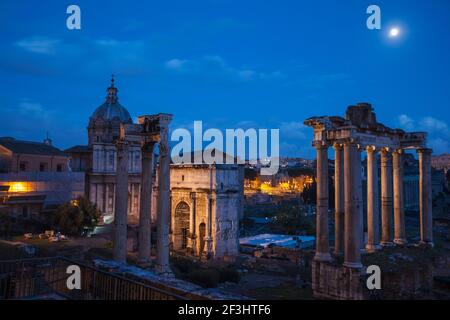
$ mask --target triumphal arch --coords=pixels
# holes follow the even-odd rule
[[[407,149],[414,149],[418,153],[420,172],[420,245],[433,246],[432,218],[431,150],[426,147],[426,132],[406,132],[400,129],[392,129],[378,122],[372,107],[369,103],[361,103],[347,108],[345,118],[337,116],[325,116],[308,118],[304,123],[314,129],[313,145],[317,152],[317,204],[316,245],[315,262],[328,262],[332,260],[329,247],[328,215],[329,211],[328,176],[328,149],[333,147],[335,156],[334,186],[335,198],[335,254],[344,254],[344,267],[357,269],[361,268],[361,251],[373,252],[384,246],[403,245],[407,243],[405,231],[405,216],[403,200],[403,165],[402,156]],[[367,242],[364,241],[362,185],[362,172],[361,155],[362,151],[367,153]],[[377,157],[378,152],[381,159],[380,178]],[[379,195],[379,179],[381,186]],[[394,231],[390,231],[393,223]]]

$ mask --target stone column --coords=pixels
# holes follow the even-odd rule
[[[393,184],[394,206],[394,243],[399,245],[403,245],[407,243],[405,229],[405,220],[403,186],[403,169],[402,152],[404,152],[400,149],[396,150],[392,153],[393,159]]]
[[[115,201],[114,226],[113,257],[115,261],[122,263],[126,263],[127,247],[127,229],[128,195],[128,143],[123,140],[116,141],[118,163],[117,167],[116,178]]]
[[[383,148],[381,151],[381,195],[382,217],[382,236],[381,245],[385,246],[389,246],[393,244],[392,240],[392,233],[391,229],[392,223],[392,167],[391,156],[387,149]]]
[[[338,255],[343,253],[344,245],[344,230],[345,226],[344,221],[344,205],[345,201],[344,192],[344,178],[343,155],[343,148],[342,144],[334,144],[335,156],[335,171],[334,175],[335,191],[335,245],[334,252]]]
[[[358,207],[359,201],[356,174],[360,174],[359,169],[355,167],[355,163],[357,160],[357,146],[349,141],[344,144],[344,171],[345,183],[344,187],[345,193],[345,229],[344,252],[344,266],[351,268],[361,268],[361,244],[360,215]]]
[[[157,251],[156,268],[159,273],[170,275],[171,273],[169,262],[169,245],[170,215],[170,148],[168,140],[168,124],[170,120],[166,120],[167,122],[165,123],[161,121],[159,151],[159,165],[158,180],[159,184],[158,197],[157,228]]]
[[[207,217],[206,230],[206,234],[204,238],[205,244],[205,248],[204,253],[207,259],[210,259],[212,254],[212,218],[213,196],[213,167],[211,164],[209,167],[209,171],[210,175],[209,180],[210,185],[209,192],[207,196],[207,210],[208,208]]]
[[[329,252],[328,218],[328,211],[329,207],[328,202],[328,146],[321,142],[316,142],[315,147],[317,151],[317,171],[316,175],[317,191],[316,221],[316,251],[314,259],[317,261],[331,261],[331,256]]]
[[[356,152],[354,153],[355,159],[354,164],[355,172],[354,176],[355,180],[355,185],[357,188],[357,194],[355,198],[358,215],[358,219],[359,223],[358,231],[360,234],[360,250],[365,250],[364,223],[364,216],[363,195],[362,174],[362,170],[361,155],[362,149],[360,145],[356,145]]]
[[[142,145],[141,152],[141,172],[142,170],[141,179],[140,202],[139,227],[139,246],[138,259],[139,263],[146,263],[150,262],[151,256],[151,210],[152,190],[153,168],[153,160],[154,142],[146,142]]]
[[[190,249],[193,255],[195,255],[197,250],[196,249],[196,202],[197,198],[195,192],[191,192],[190,194],[192,201],[192,207],[190,219],[190,224],[189,228],[190,232]]]
[[[420,192],[420,223],[421,245],[433,246],[433,236],[432,205],[432,195],[431,172],[431,156],[432,150],[424,148],[422,149],[418,149],[419,160],[420,176],[420,183],[419,188]]]
[[[213,242],[212,233],[212,216],[213,198],[212,193],[209,193],[207,197],[208,201],[208,208],[206,232],[206,236],[204,237],[205,245],[205,250],[204,252],[207,259],[210,259],[212,256],[212,251],[213,253],[212,246],[212,240]]]
[[[377,160],[375,156],[375,147],[371,146],[366,147],[367,155],[367,218],[368,240],[366,246],[366,250],[369,252],[373,252],[380,248],[379,243],[380,238],[379,231],[379,213],[378,180],[378,165]]]
[[[105,190],[105,208],[104,210],[105,214],[109,214],[110,210],[108,209],[110,209],[109,204],[109,185],[107,182],[104,186]]]

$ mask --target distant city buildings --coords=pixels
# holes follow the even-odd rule
[[[314,161],[300,158],[280,158],[281,167],[276,175],[266,176],[260,175],[257,169],[250,165],[246,164],[244,186],[246,203],[252,205],[266,203],[275,201],[274,197],[281,199],[299,198],[305,188],[313,184],[314,180],[314,172],[313,167]]]
[[[442,154],[440,155],[432,156],[431,163],[432,163],[432,167],[437,170],[443,170],[446,174],[450,167],[450,154]]]

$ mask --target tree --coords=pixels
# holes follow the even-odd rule
[[[306,185],[301,194],[301,197],[305,204],[315,204],[316,202],[316,194],[317,186],[315,180],[313,180],[315,181],[311,184]]]
[[[315,232],[314,216],[305,216],[305,215],[301,207],[297,205],[291,205],[287,204],[280,206],[277,210],[276,215],[274,221],[271,226],[272,231],[287,234],[293,235],[297,235],[301,233],[312,234],[316,233]]]
[[[96,226],[101,215],[101,211],[86,197],[80,197],[77,199],[66,203],[57,208],[55,218],[55,222],[63,233],[74,236],[79,236],[85,228],[91,229]]]

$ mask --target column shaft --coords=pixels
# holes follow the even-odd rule
[[[364,216],[363,195],[362,176],[361,149],[358,145],[354,154],[355,158],[354,163],[355,173],[354,171],[355,185],[357,188],[357,193],[355,196],[356,205],[358,214],[358,221],[359,225],[358,229],[360,242],[360,249],[363,250],[365,249],[364,228]]]
[[[342,254],[344,246],[344,205],[345,201],[344,192],[344,178],[343,155],[343,147],[340,145],[334,145],[335,153],[335,175],[334,179],[335,187],[335,246],[334,250],[335,254]]]
[[[381,152],[381,194],[382,216],[382,236],[381,245],[391,245],[392,243],[392,190],[392,165],[390,153],[384,148]]]
[[[154,143],[145,143],[141,149],[142,154],[141,157],[141,168],[142,172],[141,177],[140,204],[139,227],[139,245],[138,260],[142,263],[149,262],[151,257],[151,209],[152,191],[153,169],[153,159]]]
[[[370,253],[379,248],[379,242],[380,238],[379,233],[379,213],[378,180],[378,165],[377,160],[375,156],[375,147],[368,147],[367,150],[367,220],[368,240],[366,246],[366,248]]]
[[[351,268],[362,268],[360,246],[361,248],[360,215],[358,205],[359,201],[356,174],[360,174],[360,170],[355,165],[357,158],[356,154],[358,153],[355,145],[351,143],[346,143],[344,146],[344,169],[345,183],[344,187],[345,193],[345,233],[344,256],[344,266]]]
[[[204,253],[207,259],[211,258],[213,253],[212,242],[213,241],[212,234],[212,215],[213,197],[212,193],[209,193],[207,198],[208,204],[207,203],[208,209],[207,217],[206,232],[206,236],[204,237],[205,243],[205,249]]]
[[[392,155],[393,155],[393,184],[394,206],[394,243],[399,245],[403,245],[407,243],[405,229],[405,214],[404,210],[403,179],[403,171],[402,150],[395,150]]]
[[[170,149],[168,141],[168,127],[162,126],[160,130],[159,157],[159,175],[158,179],[159,183],[158,200],[157,231],[157,252],[156,267],[159,272],[163,274],[171,274],[169,263],[169,250],[170,208]]]
[[[113,254],[114,260],[122,263],[126,263],[127,247],[127,229],[128,195],[128,144],[124,141],[119,141],[116,143],[117,147],[117,156],[118,160],[116,176],[115,202],[114,223],[114,231]]]
[[[317,191],[316,227],[316,251],[314,259],[317,261],[331,261],[331,257],[329,251],[328,219],[328,211],[329,207],[328,200],[328,157],[327,152],[329,147],[320,143],[316,144],[317,156],[317,171],[316,175]]]
[[[433,246],[433,236],[432,205],[432,195],[431,172],[431,149],[418,149],[419,157],[420,179],[420,199],[419,197],[420,205],[420,224],[421,244],[426,245]]]
[[[190,249],[193,255],[195,255],[197,250],[196,249],[196,204],[197,200],[195,191],[194,193],[193,191],[191,194],[192,203],[192,207],[190,219],[190,224],[189,228],[190,234]]]

